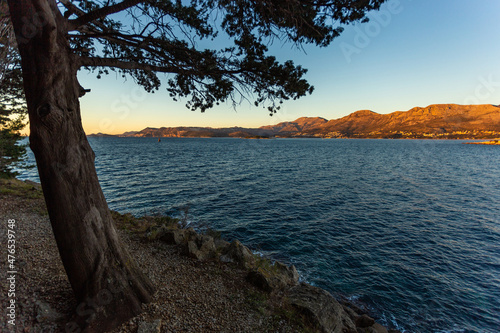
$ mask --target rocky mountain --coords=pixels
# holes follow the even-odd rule
[[[121,137],[262,137],[268,137],[273,135],[273,132],[269,130],[257,128],[243,128],[239,127],[223,128],[197,127],[171,127],[151,128],[149,127],[137,132],[129,132],[119,135]]]
[[[295,120],[258,128],[242,128],[238,127],[224,128],[192,127],[146,128],[138,132],[127,132],[118,136],[149,137],[292,137],[349,138],[468,138],[500,138],[500,105],[473,105],[439,104],[425,107],[415,107],[408,111],[398,111],[388,114],[381,114],[368,110],[361,110],[339,119],[329,120],[318,117],[302,117]],[[100,132],[98,136],[104,136]]]
[[[270,130],[274,134],[290,134],[304,132],[313,130],[320,127],[328,122],[328,120],[320,117],[301,117],[294,121],[288,122],[284,122],[274,125],[260,127],[261,129]]]
[[[424,107],[417,107],[405,112],[399,111],[388,114],[381,114],[368,110],[360,110],[342,118],[326,121],[322,118],[308,118],[307,122],[300,118],[294,122],[285,122],[272,126],[276,136],[311,137],[384,138],[425,138],[429,137],[440,138],[492,138],[500,136],[500,106],[490,105],[472,105],[441,104]],[[294,130],[290,125],[299,121],[303,124],[315,124]]]
[[[500,132],[500,107],[492,105],[468,105],[442,104],[440,105],[431,105],[425,108],[417,107],[405,112],[400,111],[387,114],[380,114],[367,110],[359,111],[342,118],[329,121],[322,126],[306,132],[310,134],[334,135],[339,134],[346,136],[359,136],[376,137],[397,134],[405,136],[417,136],[456,135],[461,134],[466,135],[473,132]]]

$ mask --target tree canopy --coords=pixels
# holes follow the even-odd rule
[[[322,47],[327,45],[342,32],[342,25],[350,22],[366,20],[366,12],[378,8],[384,0],[254,0],[222,1],[208,0],[174,1],[165,0],[81,1],[60,0],[68,20],[70,45],[78,55],[81,66],[98,70],[98,76],[108,72],[108,68],[118,70],[124,75],[129,75],[148,91],[158,90],[161,82],[156,73],[170,73],[167,90],[174,99],[188,98],[187,108],[204,111],[221,102],[238,103],[243,98],[251,100],[256,106],[263,105],[272,113],[279,109],[279,104],[288,99],[296,99],[313,91],[313,87],[304,79],[305,69],[291,61],[281,63],[268,52],[269,44],[277,41],[294,43],[298,46],[309,43]],[[218,48],[204,47],[199,45],[224,45]]]

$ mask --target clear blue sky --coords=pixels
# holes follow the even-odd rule
[[[288,101],[282,111],[273,117],[269,116],[267,111],[244,102],[235,110],[229,105],[222,105],[204,113],[188,111],[185,107],[185,101],[173,102],[163,86],[156,94],[147,94],[130,79],[126,81],[113,73],[100,80],[95,79],[95,74],[79,73],[81,85],[93,91],[81,99],[83,124],[87,134],[100,132],[116,134],[131,130],[140,130],[146,127],[197,126],[226,127],[230,126],[257,127],[295,119],[302,116],[319,116],[329,119],[339,118],[361,109],[369,109],[379,113],[389,113],[395,111],[405,111],[413,107],[441,103],[472,104],[500,104],[500,0],[389,0],[377,18],[375,12],[370,23],[347,26],[343,34],[327,48],[305,47],[305,52],[288,45],[271,47],[272,51],[282,60],[291,59],[309,69],[307,80],[316,87],[314,93],[297,101]]]

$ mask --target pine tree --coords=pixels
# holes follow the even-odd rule
[[[139,313],[142,303],[150,301],[154,290],[150,281],[137,267],[118,238],[107,204],[99,184],[94,164],[94,154],[88,143],[81,122],[79,98],[86,93],[77,80],[77,71],[82,68],[97,70],[99,76],[114,70],[131,77],[149,92],[160,88],[159,72],[168,74],[167,89],[173,99],[186,98],[188,109],[204,111],[219,103],[231,102],[238,104],[241,99],[251,100],[258,106],[264,106],[273,114],[284,100],[299,98],[313,91],[313,87],[304,79],[305,69],[291,61],[280,62],[269,53],[268,44],[274,41],[294,43],[299,47],[305,43],[325,47],[343,31],[340,25],[365,20],[367,11],[378,8],[384,0],[201,0],[7,0],[19,50],[30,123],[30,146],[34,153],[49,215],[62,260],[80,309],[87,310],[92,303],[91,311],[80,311],[82,323],[88,331],[102,332]],[[223,46],[217,49],[199,47],[210,43]]]

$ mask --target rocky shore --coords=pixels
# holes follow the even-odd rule
[[[153,216],[138,218],[113,212],[113,216],[122,238],[134,258],[156,286],[157,291],[152,302],[145,305],[143,313],[116,329],[111,333],[190,332],[300,332],[357,333],[398,333],[382,326],[353,304],[337,301],[329,292],[299,281],[299,276],[295,267],[273,261],[255,254],[237,240],[230,242],[221,239],[219,233],[209,230],[200,234],[192,228],[184,228],[181,221],[163,216]],[[7,244],[7,220],[15,220],[16,242],[16,295],[15,328],[2,319],[0,326],[1,332],[65,332],[66,324],[73,320],[73,312],[77,305],[62,265],[49,222],[40,186],[36,183],[13,180],[0,180],[0,215],[4,220],[0,229],[2,244]],[[4,281],[1,285],[1,305],[3,309],[7,308],[8,286]],[[7,263],[2,260],[3,272],[7,271]]]

